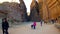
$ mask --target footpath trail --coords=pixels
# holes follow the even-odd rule
[[[36,29],[31,29],[31,27],[30,27],[32,23],[28,23],[30,24],[21,25],[23,26],[20,25],[15,27],[9,28],[9,34],[60,34],[60,31],[53,25],[55,24],[43,24],[41,28],[40,23],[37,23]],[[0,28],[0,34],[2,34],[2,30]]]

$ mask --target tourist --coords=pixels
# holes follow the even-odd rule
[[[2,28],[3,34],[6,33],[4,34],[8,34],[8,30],[9,26],[8,22],[6,18],[5,18],[3,19],[2,20]]]
[[[36,29],[36,22],[34,22],[31,26],[31,28]]]
[[[42,19],[40,24],[41,24],[42,27]]]
[[[51,20],[54,25],[54,19]]]
[[[36,22],[34,22],[33,25],[34,25],[34,29],[36,29]]]

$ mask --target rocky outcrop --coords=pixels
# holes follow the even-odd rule
[[[41,20],[43,20],[43,0],[38,0],[39,8],[39,15]]]
[[[27,17],[26,19],[27,15],[26,8],[22,2],[23,5],[21,6],[22,5],[14,2],[10,3],[9,2],[5,2],[1,4],[0,5],[0,10],[3,11],[3,15],[6,11],[7,14],[6,15],[9,19],[13,19],[14,21],[18,21],[23,22],[27,21]],[[20,8],[23,7],[22,9]],[[20,3],[21,3],[21,2],[20,1]],[[1,12],[0,11],[0,13],[1,13]]]
[[[50,1],[47,0],[43,2],[44,6],[42,6],[46,9],[42,9],[45,11],[42,12],[44,12],[43,18],[46,20],[56,20],[59,16],[60,12],[58,11],[60,11],[58,7],[60,7],[58,4],[59,4],[58,1],[59,0],[51,0],[53,1],[49,0]],[[47,17],[44,18],[45,15]]]
[[[27,21],[27,9],[25,4],[23,0],[20,0],[20,6],[19,4],[21,15],[22,15],[21,18],[22,16],[22,21],[25,22]]]
[[[29,20],[34,21],[40,21],[39,12],[39,6],[36,0],[32,0],[31,7],[30,5],[30,9],[31,13],[30,11],[30,17],[31,19]]]

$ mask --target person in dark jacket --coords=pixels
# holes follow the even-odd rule
[[[40,24],[41,24],[42,27],[42,19]]]
[[[9,26],[8,22],[6,18],[5,18],[3,19],[2,20],[2,28],[3,34],[6,33],[4,34],[8,34],[8,30]]]

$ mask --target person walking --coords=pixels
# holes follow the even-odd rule
[[[36,29],[36,22],[32,22],[34,23],[31,25],[31,28]]]
[[[3,20],[2,18],[2,28],[3,34],[8,34],[8,30],[9,26],[7,19],[8,18],[4,18]]]
[[[36,22],[34,22],[33,25],[34,25],[34,29],[36,29]]]
[[[41,24],[42,27],[42,19],[40,24]]]

